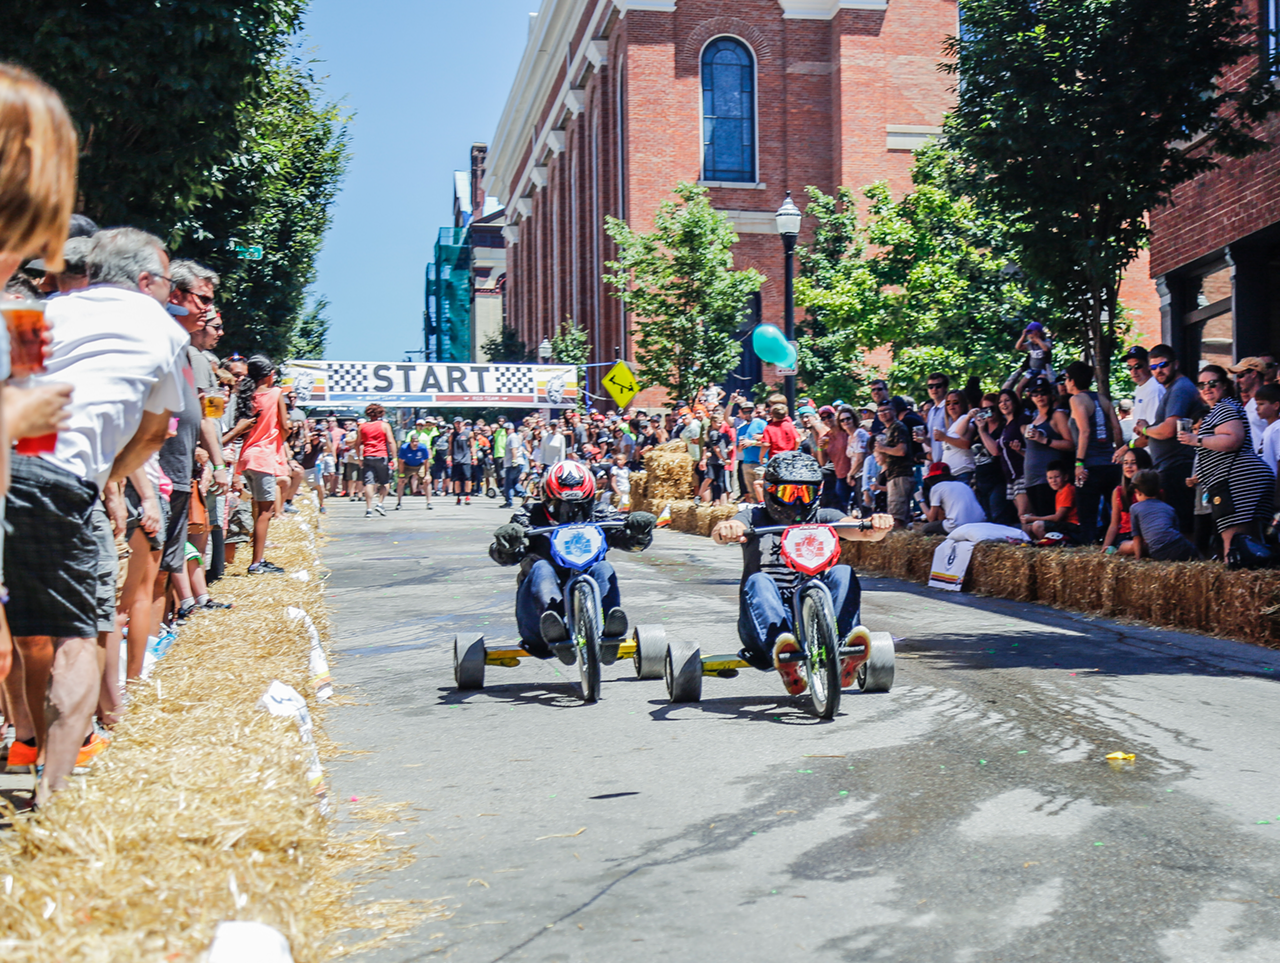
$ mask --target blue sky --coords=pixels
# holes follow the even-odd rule
[[[318,265],[313,293],[329,299],[331,324],[326,357],[332,360],[402,360],[406,350],[422,347],[423,278],[438,228],[452,222],[452,171],[468,168],[471,143],[490,142],[525,46],[530,12],[537,10],[541,0],[370,0],[358,5],[348,0],[312,0],[300,43],[316,59],[328,93],[356,114],[351,124],[352,158]]]

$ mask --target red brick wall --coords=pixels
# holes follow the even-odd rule
[[[1280,221],[1280,145],[1280,115],[1273,116],[1257,130],[1257,136],[1273,145],[1273,150],[1239,159],[1220,158],[1220,169],[1206,173],[1174,191],[1171,205],[1154,211],[1151,216],[1153,232],[1150,267],[1151,277],[1158,277],[1258,230]],[[1257,58],[1250,58],[1226,74],[1225,83],[1229,86],[1237,84],[1258,67]],[[1245,0],[1255,17],[1260,17],[1260,0]]]
[[[774,212],[789,188],[802,208],[810,184],[828,192],[843,184],[855,189],[886,178],[897,192],[909,188],[910,153],[885,150],[886,125],[938,126],[951,101],[950,78],[936,70],[944,38],[956,29],[956,0],[894,0],[886,13],[843,11],[831,20],[784,20],[776,0],[680,0],[674,12],[634,10],[615,22],[608,38],[608,64],[590,76],[585,88],[586,111],[566,124],[567,151],[547,162],[548,185],[534,193],[532,214],[522,221],[511,272],[511,319],[525,343],[534,346],[570,314],[592,331],[596,362],[612,360],[623,326],[621,305],[597,282],[604,263],[617,253],[603,232],[604,214],[622,215],[638,230],[651,230],[653,214],[679,180],[696,181],[701,173],[701,50],[708,40],[727,33],[747,41],[757,58],[758,179],[766,188],[711,188],[712,204],[722,210]],[[755,267],[768,277],[763,292],[764,319],[782,324],[782,248],[776,234],[743,234],[734,254],[738,267]],[[579,24],[570,54],[589,38]],[[628,336],[625,357],[634,358],[634,340]]]

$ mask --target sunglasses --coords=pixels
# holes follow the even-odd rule
[[[943,383],[927,383],[927,388],[931,390],[945,388],[947,384]]]
[[[1149,368],[1154,371],[1156,370],[1160,370],[1169,366],[1171,362],[1167,360],[1149,364]]]
[[[832,420],[833,415],[827,414],[823,414],[819,416],[822,420],[827,421]]]
[[[1222,381],[1218,379],[1214,379],[1210,380],[1197,382],[1197,387],[1201,390],[1213,389],[1219,387],[1222,383]]]
[[[179,288],[180,291],[185,294],[196,299],[203,307],[208,307],[213,304],[214,296],[205,296],[186,289]]]
[[[1135,363],[1133,364],[1127,364],[1126,367],[1130,372],[1138,370],[1145,366],[1140,363]]]
[[[225,359],[227,362],[244,361],[246,360],[245,357],[238,353],[234,353]]]
[[[785,504],[810,504],[817,498],[817,487],[810,485],[788,484],[777,484],[768,486],[769,493]]]

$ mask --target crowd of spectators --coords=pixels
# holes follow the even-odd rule
[[[103,749],[125,705],[127,685],[170,647],[188,620],[233,605],[210,594],[240,544],[253,543],[249,575],[274,575],[285,571],[265,558],[270,521],[292,511],[291,496],[327,449],[276,381],[277,369],[267,357],[215,352],[224,331],[217,303],[218,273],[193,260],[173,258],[161,238],[129,226],[102,228],[74,211],[78,140],[59,94],[21,68],[0,64],[0,306],[7,324],[0,326],[0,491],[2,508],[4,609],[0,609],[0,696],[6,769],[35,773],[38,806]]]

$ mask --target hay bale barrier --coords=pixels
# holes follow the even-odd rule
[[[217,588],[236,608],[192,619],[148,681],[131,685],[129,710],[96,763],[38,814],[7,814],[13,827],[0,834],[0,958],[9,963],[45,961],[196,961],[208,947],[220,920],[251,920],[271,925],[285,935],[297,963],[328,960],[407,932],[442,909],[431,903],[395,900],[358,903],[357,888],[375,874],[403,865],[413,858],[375,830],[337,834],[306,777],[310,747],[302,744],[296,722],[254,708],[274,679],[306,696],[322,759],[339,751],[323,735],[323,707],[314,696],[308,669],[310,642],[304,623],[286,615],[292,605],[310,614],[323,639],[329,631],[319,574],[315,504],[306,497],[298,500],[301,512],[271,526],[272,558],[291,574],[247,578],[248,551],[243,551]]]
[[[1230,571],[1214,562],[1164,563],[1105,556],[1096,548],[1049,549],[995,542],[977,543],[962,590],[978,595],[1050,605],[1062,609],[1242,641],[1280,649],[1280,570]],[[864,576],[892,577],[923,584],[928,582],[934,551],[943,539],[895,531],[879,542],[849,541],[842,546],[842,560]],[[676,504],[672,506],[673,529],[706,535],[719,519],[711,505],[694,510],[694,524],[682,514],[682,527],[676,524]]]
[[[645,493],[644,497],[649,504],[657,506],[659,511],[668,503],[692,499],[695,492],[693,460],[688,453],[687,446],[683,441],[675,441],[654,447],[644,454]]]

